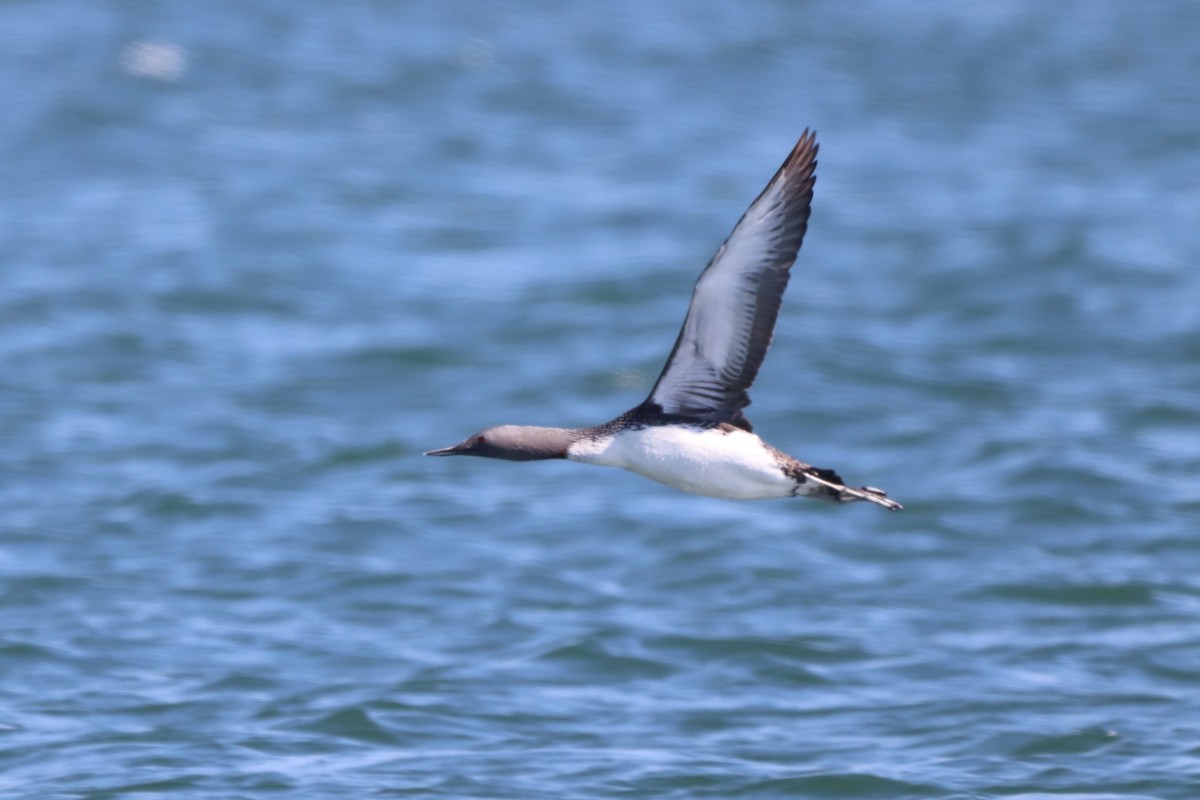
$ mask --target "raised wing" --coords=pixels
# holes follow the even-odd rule
[[[666,365],[646,403],[658,406],[665,414],[691,417],[708,422],[728,422],[751,429],[740,410],[751,403],[747,392],[756,377],[770,343],[791,267],[800,248],[810,213],[818,148],[814,133],[806,129],[786,160],[756,200],[750,206],[697,280],[687,317]]]

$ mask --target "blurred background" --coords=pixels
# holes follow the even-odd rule
[[[1193,797],[1200,780],[1200,36],[1200,5],[1186,2],[922,3],[754,0],[665,2],[211,3],[7,0],[0,8],[0,784],[6,797],[440,797],[453,798],[937,797]],[[749,417],[768,442],[859,484],[881,486],[907,506],[902,514],[792,500],[738,503],[691,497],[622,472],[564,464],[420,458],[490,423],[593,425],[638,404],[652,385],[678,331],[695,277],[806,126],[817,129],[822,149],[812,222]]]

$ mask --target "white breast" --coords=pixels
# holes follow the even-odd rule
[[[782,472],[773,453],[766,448],[758,436],[740,429],[728,431],[680,426],[653,426],[622,431],[612,436],[575,442],[568,450],[568,459],[590,464],[620,467],[648,478],[691,493],[731,499],[756,499],[792,496],[797,483]]]

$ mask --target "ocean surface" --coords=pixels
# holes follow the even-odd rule
[[[174,2],[8,0],[0,5],[0,790],[2,798],[459,798],[541,800],[740,798],[1199,798],[1200,785],[1200,3],[1103,0],[914,3],[762,0],[635,2]],[[795,500],[732,502],[689,496],[626,473],[561,462],[523,464],[420,457],[492,423],[594,425],[638,404],[651,387],[678,331],[696,275],[807,126],[817,129],[822,148],[812,222],[748,416],[773,445],[903,501],[905,512]]]

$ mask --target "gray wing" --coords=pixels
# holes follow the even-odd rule
[[[806,129],[786,160],[756,200],[750,206],[697,280],[686,319],[666,365],[646,403],[660,407],[663,413],[686,416],[709,422],[728,422],[750,429],[740,410],[751,403],[747,392],[758,372],[771,341],[782,298],[809,219],[818,147],[814,133]]]

